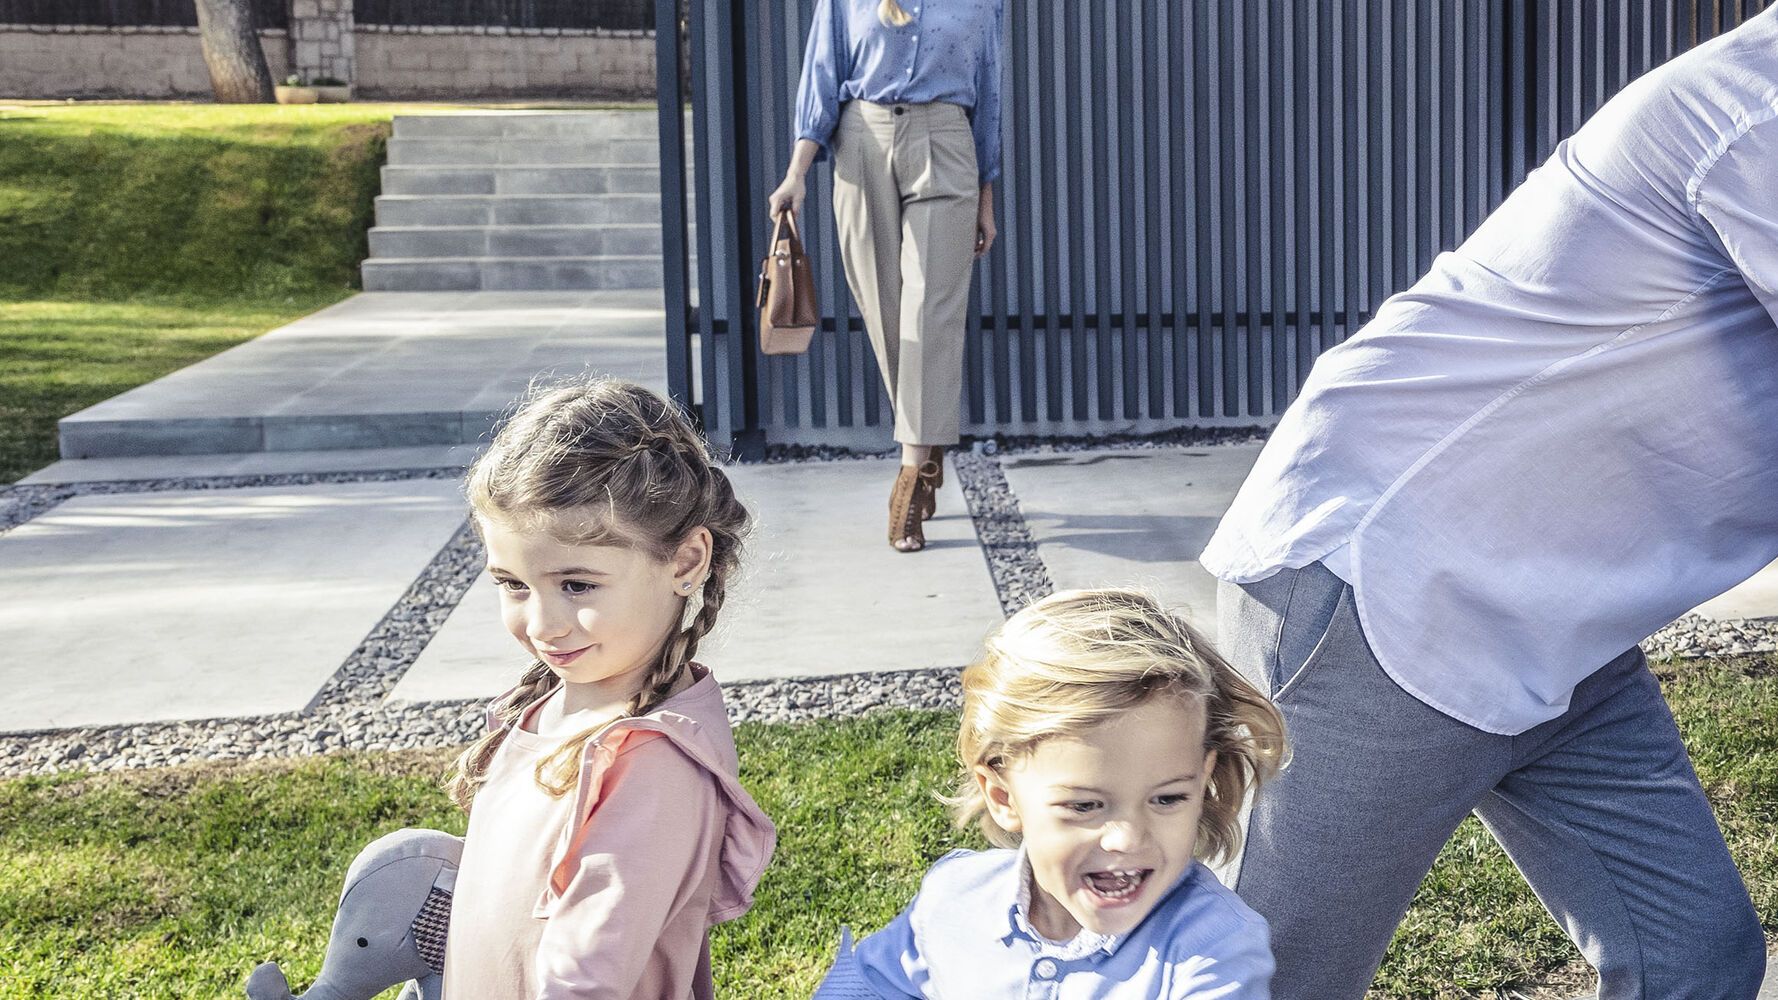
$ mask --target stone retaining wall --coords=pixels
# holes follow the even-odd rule
[[[548,95],[599,96],[652,99],[656,91],[653,33],[499,29],[417,29],[395,30],[360,27],[356,33],[356,84],[364,94],[395,98]]]
[[[174,27],[93,28],[77,26],[0,26],[0,98],[131,97],[169,98],[210,96],[211,86],[196,28]],[[279,29],[261,32],[262,43],[273,80],[282,80],[289,72],[287,33]]]
[[[351,80],[360,98],[469,99],[488,97],[555,96],[652,99],[655,92],[653,35],[645,32],[359,27],[348,33],[305,35],[310,26],[298,19],[296,44],[282,29],[260,34],[273,79],[281,83],[295,64],[307,76],[333,76]],[[157,99],[209,97],[211,90],[195,27],[0,26],[0,98],[132,97]],[[321,0],[324,6],[343,3],[347,0]]]

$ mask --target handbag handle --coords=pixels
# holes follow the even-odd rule
[[[770,269],[766,265],[777,253],[777,247],[787,220],[790,227],[792,238],[800,241],[794,217],[794,211],[786,207],[774,215],[774,224],[766,259],[763,263],[757,286],[755,305],[756,309],[764,304],[770,279]]]
[[[774,223],[770,246],[775,253],[775,251],[785,225],[789,227],[792,237],[800,242],[800,233],[796,224],[794,210],[787,206],[774,215]]]

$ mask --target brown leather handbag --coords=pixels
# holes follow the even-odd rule
[[[799,354],[805,352],[819,323],[812,269],[797,231],[793,213],[787,209],[776,216],[768,256],[762,261],[756,303],[759,310],[759,332],[761,351],[766,354]]]

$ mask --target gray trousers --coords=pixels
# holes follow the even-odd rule
[[[833,137],[833,199],[838,239],[850,289],[864,320],[895,415],[894,440],[913,445],[953,445],[959,440],[964,340],[980,192],[973,134],[964,108],[947,103],[879,105],[857,100],[846,103]]]
[[[1566,714],[1514,737],[1491,734],[1452,719],[1403,691],[1378,665],[1363,634],[1350,587],[1318,563],[1246,585],[1220,584],[1218,645],[1243,674],[1274,697],[1286,720],[1294,757],[1279,778],[1256,795],[1236,890],[1271,923],[1277,966],[1275,1000],[1338,1000],[1362,998],[1417,887],[1459,822],[1473,810],[1600,976],[1600,1000],[1752,1000],[1759,990],[1766,956],[1761,928],[1658,686],[1639,649],[1631,649],[1578,685]]]

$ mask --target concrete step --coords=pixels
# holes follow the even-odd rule
[[[659,193],[659,168],[652,165],[605,164],[565,166],[535,165],[512,165],[461,167],[420,166],[386,166],[381,168],[382,192],[387,195],[450,194],[562,194]]]
[[[647,289],[660,288],[662,280],[662,262],[659,253],[651,255],[616,255],[551,257],[372,258],[362,263],[363,284],[366,291],[473,291]]]
[[[661,198],[655,193],[628,194],[568,195],[383,195],[376,199],[376,220],[379,227],[430,226],[659,224]]]
[[[379,227],[369,231],[369,244],[372,258],[464,257],[578,257],[658,255],[663,249],[659,224],[625,224],[549,226]]]
[[[452,139],[487,138],[581,139],[654,137],[658,134],[658,118],[654,108],[634,111],[519,111],[461,112],[419,115],[398,115],[394,117],[394,139],[448,138]]]
[[[659,146],[653,135],[644,137],[600,137],[589,139],[540,139],[525,137],[493,137],[393,139],[387,145],[387,163],[400,166],[444,165],[448,166],[511,165],[658,164]]]

